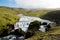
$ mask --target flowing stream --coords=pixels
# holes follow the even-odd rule
[[[24,36],[18,37],[15,35],[7,35],[9,36],[1,37],[0,40],[24,40]]]

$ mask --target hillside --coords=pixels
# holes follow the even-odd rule
[[[56,23],[60,25],[60,10],[55,10],[57,11],[53,11],[49,12],[41,17],[41,18],[45,19],[56,22]]]
[[[17,20],[18,22],[19,17],[16,16],[17,12],[16,13],[17,9],[15,10],[12,8],[6,7],[2,7],[1,5],[0,10],[0,32],[2,29],[6,29],[7,28],[7,24],[11,24],[12,26]]]

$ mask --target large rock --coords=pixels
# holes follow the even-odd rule
[[[24,36],[25,34],[25,32],[20,28],[21,29],[16,29],[13,33],[14,35],[19,36]]]
[[[50,30],[51,30],[51,25],[49,23],[45,28],[46,32]]]
[[[4,29],[0,31],[0,37],[6,36],[10,33],[8,33],[8,29]]]
[[[28,30],[25,36],[25,38],[29,38],[29,37],[33,36],[34,33],[39,30],[41,23],[42,22],[36,21],[32,22],[31,22],[28,28]]]
[[[41,22],[37,21],[32,21],[34,22],[31,22],[28,28],[28,32],[30,29],[32,31],[36,31],[40,28]]]

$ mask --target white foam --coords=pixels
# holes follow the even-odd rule
[[[43,22],[41,23],[46,22],[48,23],[46,24],[53,23],[51,21],[42,19],[38,17],[34,17],[28,16],[23,16],[19,18],[21,19],[17,22],[15,23],[17,24],[14,24],[15,29],[19,29],[20,28],[25,32],[26,32],[28,28],[30,23],[37,20],[38,21]],[[40,30],[42,31],[46,29],[42,28],[43,26],[39,26],[42,27],[38,30]],[[19,13],[19,15],[20,15],[20,14]]]

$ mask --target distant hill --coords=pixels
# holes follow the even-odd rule
[[[56,23],[60,25],[60,10],[55,10],[57,11],[53,11],[46,13],[48,14],[43,15],[42,18],[45,19],[56,22]]]

